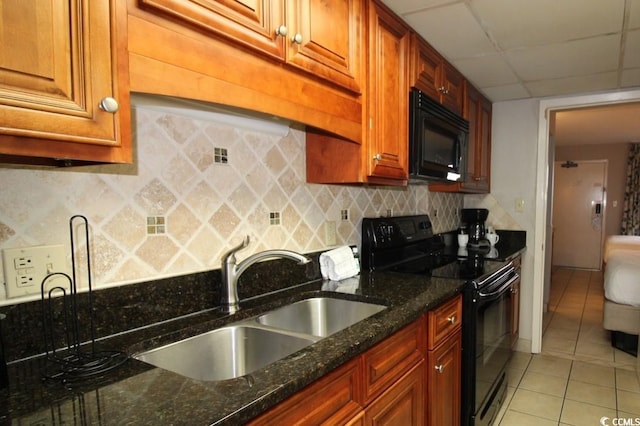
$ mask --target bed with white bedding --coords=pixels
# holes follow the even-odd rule
[[[638,340],[638,335],[640,331],[640,237],[616,235],[608,237],[605,243],[604,256],[604,291],[605,295],[604,308],[604,328],[612,332],[612,345],[626,352],[637,354]]]

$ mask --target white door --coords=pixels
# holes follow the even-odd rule
[[[606,159],[597,161],[555,162],[554,169],[553,230],[553,265],[559,266],[597,270],[601,269],[602,261],[605,197]]]

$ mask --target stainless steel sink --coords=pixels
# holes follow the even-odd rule
[[[386,306],[356,301],[323,297],[317,297],[300,301],[274,310],[257,317],[256,321],[260,324],[276,328],[322,337],[326,337],[350,326],[385,309]]]
[[[386,306],[355,301],[322,297],[303,300],[239,322],[135,355],[136,359],[196,380],[211,381],[231,379],[249,374],[302,349],[324,338],[383,310]]]
[[[238,377],[248,374],[268,365],[314,343],[315,339],[309,339],[245,325],[235,325],[218,329],[139,354],[134,358],[156,366],[194,379],[206,381],[224,380]]]

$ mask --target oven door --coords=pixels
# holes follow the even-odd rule
[[[473,406],[470,424],[477,425],[491,424],[502,402],[506,385],[506,367],[511,355],[511,301],[513,284],[520,276],[516,273],[511,273],[506,277],[497,280],[481,289],[470,291],[468,302],[467,328],[465,361],[471,377],[472,382],[467,384],[473,389],[473,396],[469,395],[467,403]]]

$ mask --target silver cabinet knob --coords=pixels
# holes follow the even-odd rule
[[[442,364],[440,365],[435,366],[435,370],[440,373],[443,373],[445,367]]]
[[[382,155],[378,153],[379,154],[375,154],[373,157],[374,160],[378,161],[382,160]]]
[[[118,101],[112,97],[105,97],[100,101],[99,106],[103,111],[111,113],[114,113],[118,111],[119,107]]]
[[[288,30],[286,26],[285,25],[281,25],[276,28],[275,33],[279,36],[286,36],[288,32]]]
[[[302,44],[303,38],[301,34],[300,33],[296,33],[291,39],[292,42],[298,44]]]
[[[451,323],[451,324],[455,324],[457,320],[455,315],[453,316],[451,316],[447,318],[447,321]]]

